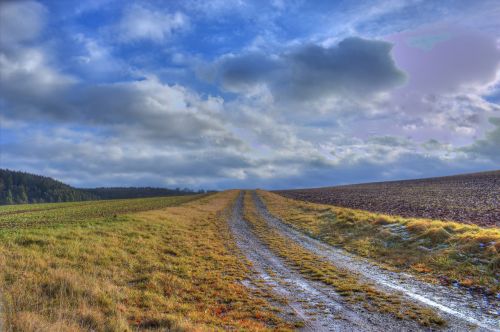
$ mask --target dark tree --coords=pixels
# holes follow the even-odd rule
[[[197,193],[187,188],[181,189],[177,188],[173,189],[146,187],[115,187],[87,189],[81,189],[75,188],[49,177],[41,176],[23,172],[0,169],[0,204],[46,203],[49,202],[61,202],[91,200],[108,199],[119,199],[163,196],[186,195],[195,194]],[[204,189],[197,192],[203,193]]]

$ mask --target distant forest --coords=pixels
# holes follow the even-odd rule
[[[174,189],[143,187],[118,187],[86,189],[75,188],[52,178],[23,172],[4,169],[0,169],[0,204],[46,203],[53,202],[67,202],[89,200],[134,198],[164,196],[185,195],[201,193],[205,193],[205,190],[193,191],[186,188],[182,189],[178,188]]]

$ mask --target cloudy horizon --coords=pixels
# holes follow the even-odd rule
[[[199,189],[256,188],[285,189],[437,176],[500,169],[500,7],[497,1],[431,1],[417,0],[312,2],[300,1],[137,1],[93,0],[89,1],[0,1],[0,167],[50,176],[78,187],[122,186],[189,187]]]

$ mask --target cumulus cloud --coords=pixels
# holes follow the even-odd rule
[[[0,51],[0,107],[3,134],[10,138],[2,137],[2,167],[20,168],[73,179],[66,170],[76,170],[89,183],[92,179],[92,175],[107,170],[101,179],[103,184],[115,177],[125,180],[119,174],[150,181],[178,177],[175,182],[188,184],[202,178],[219,178],[235,175],[234,170],[248,166],[249,161],[243,154],[247,149],[247,145],[229,129],[225,120],[223,99],[219,97],[203,96],[188,88],[174,84],[165,84],[152,75],[139,79],[132,79],[109,83],[84,82],[67,75],[58,68],[44,45],[35,40],[39,32],[33,27],[31,33],[19,33],[17,38],[3,41],[9,44]],[[85,57],[78,58],[82,65],[100,66],[113,61],[111,53],[94,39],[79,33],[75,41],[83,45],[87,53]],[[161,32],[146,29],[138,38],[166,38],[170,30],[163,26]],[[41,9],[37,12],[43,16],[46,11],[42,6],[31,2],[20,2],[28,8],[16,8],[16,12],[25,13],[30,7]],[[154,17],[163,20],[166,16]],[[41,22],[36,28],[42,28]]]
[[[499,120],[487,120],[500,111],[492,81],[498,71],[498,49],[494,47],[493,38],[481,33],[452,29],[408,31],[393,36],[386,41],[343,37],[354,33],[330,34],[326,39],[307,34],[303,21],[298,22],[305,35],[289,27],[297,22],[278,15],[296,13],[306,3],[274,3],[279,9],[267,10],[263,7],[237,0],[228,5],[225,1],[207,2],[194,0],[196,7],[190,2],[154,8],[151,3],[124,5],[118,2],[106,2],[106,12],[122,13],[117,17],[99,14],[95,19],[103,25],[96,29],[94,20],[89,24],[71,14],[61,19],[57,16],[72,6],[70,1],[60,7],[48,1],[43,6],[33,1],[0,1],[0,30],[9,32],[0,36],[0,86],[1,166],[50,175],[80,186],[122,185],[185,186],[218,188],[257,186],[272,188],[323,186],[330,184],[447,174],[498,167]],[[212,85],[196,80],[187,67],[198,67],[198,73],[216,84]],[[301,37],[295,40],[286,40],[281,24],[286,25],[285,30]],[[92,10],[82,12],[75,6],[77,15],[95,15],[95,2]],[[215,37],[225,37],[216,43],[209,39]],[[47,22],[47,35],[41,33]]]
[[[211,145],[229,146],[244,148],[244,144],[232,134],[224,125],[223,102],[221,98],[212,97],[202,98],[192,91],[179,85],[170,86],[162,83],[153,76],[143,80],[100,85],[88,87],[81,97],[78,102],[82,118],[89,123],[113,127],[127,135],[127,130],[134,129],[132,134],[139,135],[144,138],[183,145]]]
[[[426,27],[404,32],[387,38],[395,44],[393,52],[399,66],[409,74],[408,90],[437,94],[442,93],[454,93],[468,91],[472,89],[479,89],[495,81],[497,73],[500,69],[500,51],[496,39],[492,36],[458,26],[446,26],[441,25]]]
[[[373,125],[379,128],[389,128],[392,135],[403,135],[421,143],[433,138],[444,144],[440,152],[442,155],[449,154],[449,149],[444,147],[450,145],[455,147],[468,145],[485,134],[489,127],[488,118],[497,116],[500,108],[493,98],[489,99],[483,96],[494,93],[499,75],[500,65],[500,50],[494,37],[479,31],[451,24],[446,24],[425,26],[412,30],[408,30],[386,38],[394,44],[393,55],[396,63],[408,76],[407,84],[400,88],[392,91],[382,103],[372,103],[371,107],[379,110],[387,119],[380,119]],[[364,127],[364,120],[359,124]]]
[[[495,128],[487,132],[484,138],[480,139],[476,141],[472,144],[461,149],[462,150],[472,155],[472,156],[497,162],[500,162],[500,118],[491,118],[490,122]]]
[[[161,141],[166,145],[177,145],[185,148],[215,146],[232,149],[245,149],[245,144],[226,128],[223,112],[223,102],[221,98],[208,96],[202,97],[192,90],[179,85],[170,85],[162,83],[153,75],[140,80],[131,80],[99,84],[83,82],[59,70],[54,63],[47,49],[40,44],[20,45],[19,43],[36,38],[42,26],[46,9],[37,2],[1,2],[1,15],[19,15],[9,19],[21,20],[20,14],[35,19],[29,30],[23,27],[20,32],[12,32],[12,38],[2,41],[9,44],[0,50],[0,109],[2,116],[12,121],[28,122],[41,121],[47,124],[89,126],[114,137],[137,139],[145,144]],[[77,42],[83,44],[89,56],[79,59],[94,67],[95,72],[103,72],[99,67],[106,67],[105,72],[118,69],[105,65],[115,62],[109,51],[98,44],[95,40],[80,34],[75,37]],[[9,21],[1,20],[2,28],[17,30]],[[161,20],[167,17],[159,16],[155,18]],[[140,15],[149,13],[139,11]]]
[[[4,113],[14,119],[27,120],[36,118],[43,119],[50,118],[57,123],[74,123],[97,126],[115,135],[124,137],[129,136],[151,141],[161,141],[165,143],[187,146],[221,146],[245,149],[245,144],[226,128],[223,111],[223,99],[214,97],[202,98],[196,93],[182,86],[163,84],[154,75],[142,80],[94,85],[75,84],[63,90],[59,90],[57,96],[54,95],[55,91],[46,92],[37,88],[32,89],[38,94],[30,99],[30,95],[21,95],[22,88],[27,88],[23,81],[14,81],[7,76],[11,87],[2,92],[8,101],[15,102],[16,108],[6,107]],[[27,81],[33,84],[41,83]]]
[[[68,179],[76,185],[92,185],[97,186],[105,184],[112,185],[154,185],[158,186],[177,185],[199,185],[203,181],[213,183],[229,176],[235,170],[253,167],[251,161],[237,151],[213,147],[209,149],[205,146],[200,146],[190,149],[166,142],[145,144],[143,140],[132,137],[111,137],[100,135],[90,128],[86,130],[70,130],[53,127],[51,134],[41,130],[31,130],[11,144],[1,143],[3,160],[2,167],[10,167],[13,162],[23,169],[41,172],[63,179]]]
[[[258,52],[236,55],[227,55],[218,60],[214,66],[214,77],[227,91],[246,93],[260,87],[268,89],[277,100],[310,100],[331,96],[354,97],[361,98],[389,90],[403,83],[405,79],[404,73],[397,68],[391,56],[391,44],[386,42],[353,37],[345,39],[336,45],[328,47],[311,44],[302,45],[286,52],[271,55]]]
[[[211,154],[207,151],[181,151],[173,148],[164,150],[157,146],[149,146],[145,148],[139,144],[128,142],[128,146],[115,141],[110,144],[103,139],[94,137],[89,141],[76,143],[70,140],[59,139],[54,140],[46,136],[39,135],[35,144],[24,156],[28,159],[42,159],[52,158],[54,162],[58,164],[59,168],[71,168],[81,163],[80,170],[91,174],[100,170],[106,169],[113,173],[126,174],[136,174],[140,173],[161,174],[167,177],[196,178],[201,176],[205,177],[221,177],[230,169],[241,167],[250,167],[249,163],[236,154],[228,151],[215,154]],[[11,147],[6,149],[6,153],[15,153]]]
[[[0,51],[0,84],[2,87],[0,90],[0,97],[6,104],[6,111],[12,113],[27,117],[35,113],[41,109],[45,110],[49,116],[56,113],[67,112],[64,97],[64,92],[75,80],[71,77],[61,73],[55,68],[50,63],[45,52],[41,49],[37,48],[21,48],[12,53],[4,53]]]
[[[0,4],[0,46],[3,48],[15,45],[19,43],[30,41],[36,38],[39,34],[44,25],[47,12],[44,6],[34,1],[2,1]]]
[[[125,63],[122,59],[118,58],[113,55],[113,49],[98,39],[87,36],[81,32],[72,36],[72,40],[75,42],[78,54],[72,57],[72,70],[79,75],[80,78],[85,79],[89,79],[99,81],[115,81],[129,76],[132,71],[129,65]]]
[[[50,114],[60,112],[64,101],[64,90],[75,81],[71,76],[61,73],[54,64],[46,49],[38,45],[37,38],[44,28],[47,12],[45,7],[35,1],[8,1],[0,3],[0,102],[0,109],[4,108],[8,115],[23,114],[26,118],[35,113],[42,107]]]
[[[187,28],[189,24],[188,17],[179,12],[172,13],[154,10],[138,5],[134,5],[125,9],[121,20],[116,27],[121,41],[130,42],[142,40],[149,40],[158,43],[162,42],[170,38],[174,32]]]

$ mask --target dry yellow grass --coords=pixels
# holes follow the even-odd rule
[[[372,259],[385,267],[411,272],[426,280],[434,282],[443,277],[457,281],[467,286],[480,286],[491,292],[500,292],[500,287],[497,281],[500,276],[500,228],[484,228],[477,226],[445,221],[397,217],[364,211],[318,204],[290,199],[265,191],[258,191],[259,195],[263,198],[270,212],[293,227],[333,245],[339,245],[352,252]]]
[[[70,224],[66,227],[41,227],[37,229],[0,230],[0,282],[3,304],[4,328],[8,331],[78,331],[187,330],[192,331],[230,329],[265,330],[271,328],[286,329],[290,327],[277,317],[267,302],[251,293],[239,281],[247,276],[247,269],[238,256],[232,252],[232,245],[224,230],[227,226],[222,213],[236,197],[236,192],[225,192],[206,197],[180,206],[114,217],[83,224]]]
[[[362,304],[366,309],[393,315],[401,319],[412,319],[424,326],[440,326],[445,324],[444,320],[431,309],[423,307],[404,299],[396,294],[387,294],[371,285],[361,281],[358,277],[351,273],[338,268],[323,258],[295,243],[270,227],[257,211],[250,193],[246,191],[244,199],[244,217],[252,226],[257,236],[273,251],[301,273],[308,279],[320,281],[332,287],[349,302]]]

